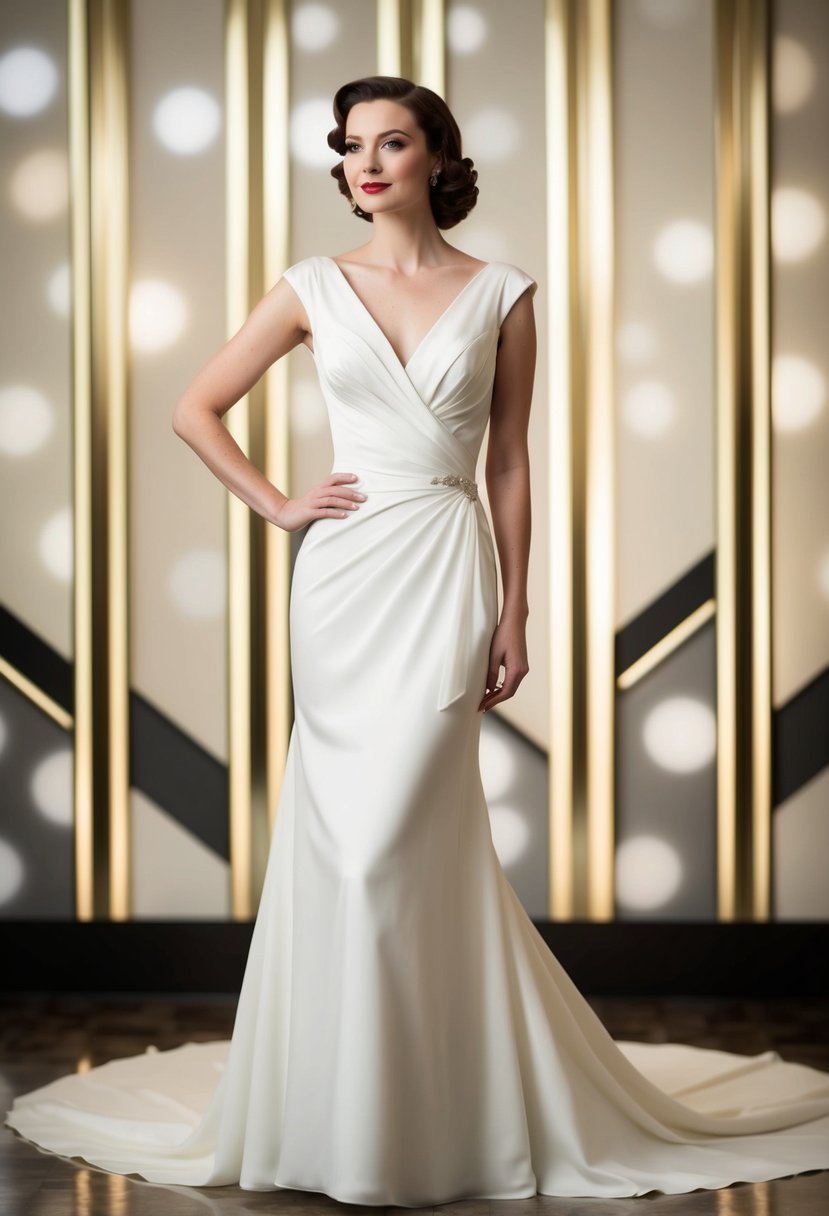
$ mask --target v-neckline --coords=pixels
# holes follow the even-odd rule
[[[439,315],[420,340],[405,365],[395,351],[389,339],[377,321],[352,286],[339,264],[330,255],[320,255],[323,260],[330,263],[350,294],[357,303],[385,344],[399,369],[406,374],[427,341],[438,326],[456,305],[465,293],[494,263],[488,262],[468,280],[447,306]]]

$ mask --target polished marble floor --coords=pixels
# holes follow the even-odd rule
[[[172,998],[57,997],[37,996],[0,1000],[0,1090],[4,1111],[15,1094],[27,1091],[69,1071],[89,1068],[112,1058],[141,1053],[149,1042],[163,1050],[186,1042],[230,1037],[236,1000],[225,997]],[[235,1188],[190,1188],[155,1186],[63,1161],[30,1146],[5,1127],[0,1135],[0,1213],[4,1216],[236,1216],[247,1213],[297,1212],[303,1216],[339,1212],[416,1211],[343,1204],[309,1192],[247,1193]],[[595,998],[590,1002],[615,1038],[685,1042],[752,1054],[773,1048],[784,1057],[829,1071],[829,1002]],[[535,1216],[666,1216],[827,1216],[829,1212],[829,1171],[814,1171],[789,1178],[674,1196],[657,1194],[631,1199],[560,1199],[544,1196],[518,1201],[461,1200],[429,1210],[460,1216]]]

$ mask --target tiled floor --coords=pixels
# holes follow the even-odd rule
[[[25,1092],[71,1070],[93,1066],[117,1056],[138,1054],[151,1042],[162,1050],[182,1043],[230,1037],[236,1000],[224,997],[188,999],[37,997],[0,1002],[0,1093],[4,1111],[15,1093]],[[250,1193],[234,1188],[189,1188],[156,1186],[65,1162],[31,1147],[5,1127],[0,1135],[0,1213],[4,1216],[193,1216],[206,1212],[218,1216],[240,1216],[245,1213],[295,1212],[307,1216],[319,1213],[364,1212],[378,1216],[382,1209],[343,1204],[309,1192]],[[773,1048],[786,1058],[829,1070],[829,1003],[599,998],[590,1002],[615,1038],[686,1042],[752,1054]],[[829,1171],[813,1172],[761,1184],[738,1184],[719,1190],[612,1200],[537,1198],[518,1201],[462,1200],[430,1210],[459,1216],[528,1216],[537,1212],[550,1216],[757,1216],[827,1216],[829,1212]]]

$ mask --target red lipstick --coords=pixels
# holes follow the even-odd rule
[[[378,193],[389,187],[389,183],[373,183],[364,183],[361,187],[362,190],[367,193]]]

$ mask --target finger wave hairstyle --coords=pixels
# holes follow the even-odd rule
[[[478,175],[471,158],[461,156],[461,134],[457,123],[443,98],[429,88],[400,77],[376,75],[362,78],[346,83],[337,90],[332,105],[337,126],[327,136],[329,146],[343,158],[346,154],[345,139],[347,118],[352,107],[359,102],[381,99],[392,100],[407,107],[424,133],[429,152],[442,154],[437,185],[428,187],[432,213],[438,228],[449,229],[465,219],[476,203],[479,191],[475,183]],[[337,181],[341,193],[347,198],[352,199],[341,162],[329,171]],[[373,224],[373,217],[356,204],[353,214]]]

